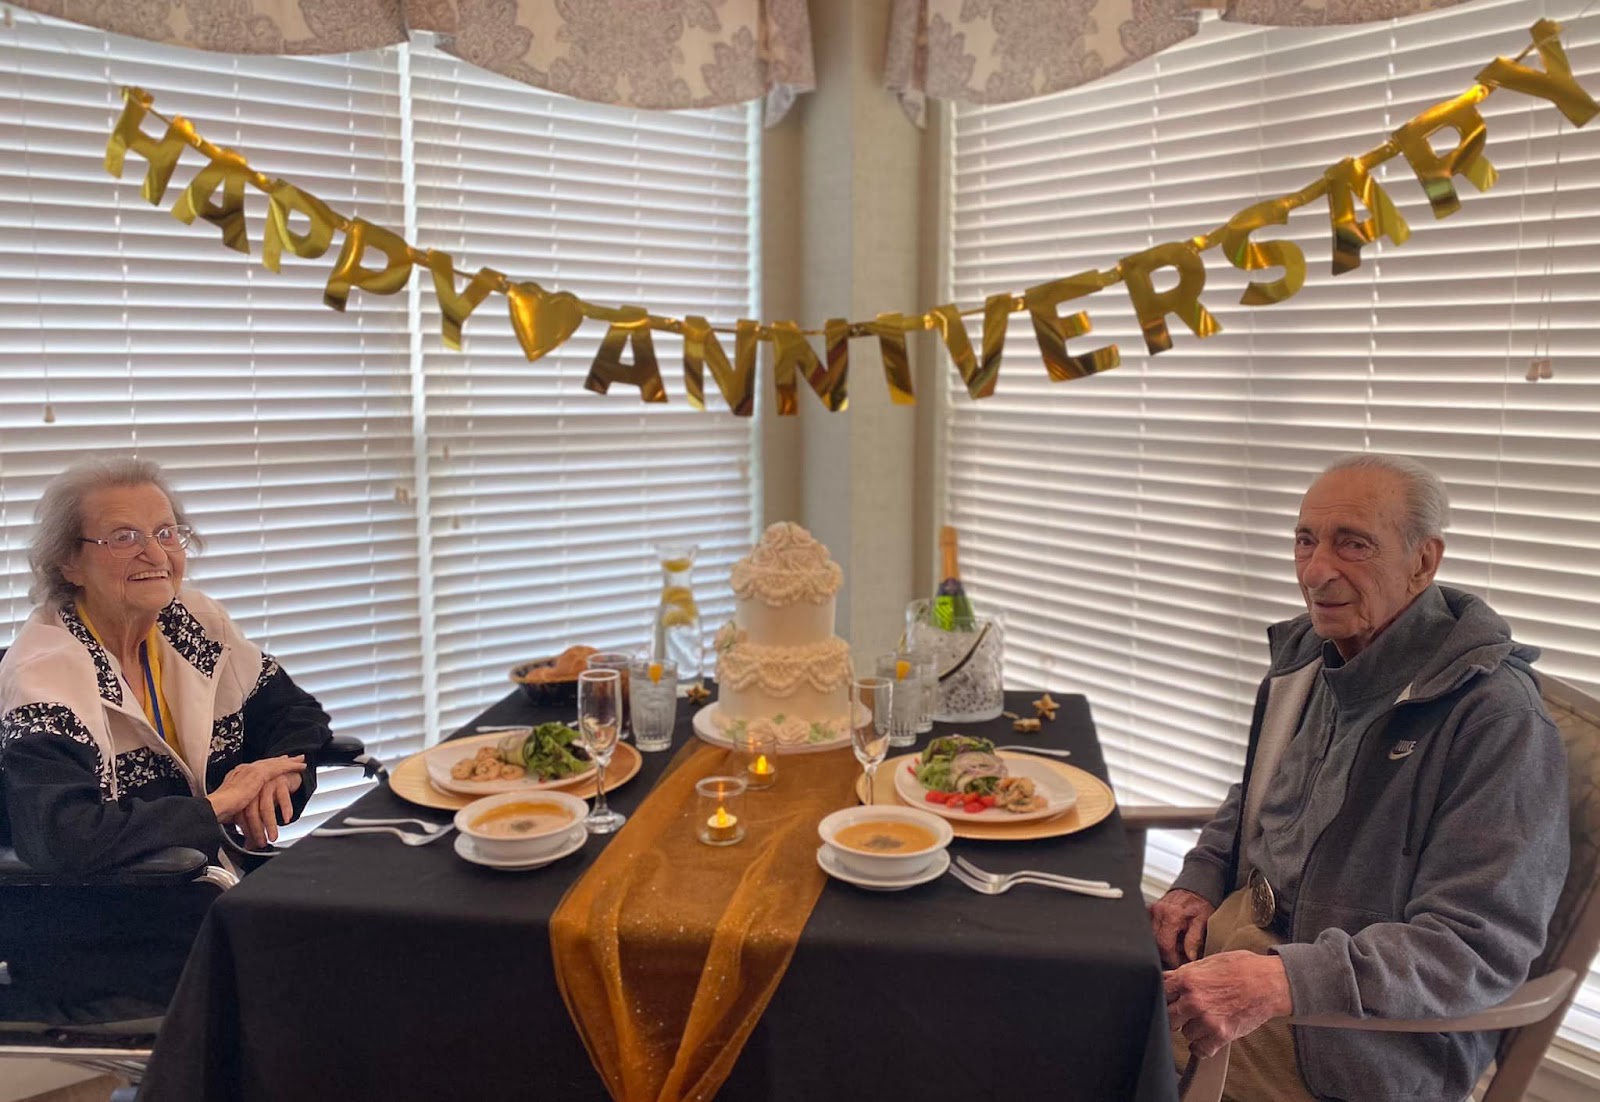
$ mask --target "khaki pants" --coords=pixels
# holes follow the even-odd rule
[[[1289,1025],[1274,1020],[1232,1043],[1223,1101],[1228,1102],[1314,1102],[1299,1075]],[[1273,932],[1256,927],[1249,919],[1248,892],[1240,890],[1226,898],[1207,924],[1205,955],[1236,949],[1262,953],[1281,941]],[[1178,1071],[1182,1072],[1188,1061],[1188,1045],[1181,1033],[1171,1033]]]

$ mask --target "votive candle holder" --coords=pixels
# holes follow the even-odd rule
[[[698,839],[707,845],[720,846],[735,844],[744,838],[746,832],[745,795],[748,786],[745,778],[738,776],[710,776],[696,782],[697,803],[696,826]]]
[[[773,732],[745,730],[736,736],[734,744],[738,759],[741,763],[748,788],[753,791],[770,788],[774,784],[777,773],[777,742]]]

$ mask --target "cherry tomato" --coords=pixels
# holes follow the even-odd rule
[[[925,802],[943,804],[947,801],[947,794],[937,791],[929,790],[925,796]]]

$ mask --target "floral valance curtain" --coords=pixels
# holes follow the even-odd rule
[[[1374,22],[1414,15],[1427,11],[1455,6],[1466,0],[1228,0],[1224,7],[1222,17],[1227,21],[1267,26],[1310,26]]]
[[[906,114],[921,125],[927,97],[986,104],[1013,102],[1056,92],[1105,76],[1194,35],[1198,22],[1197,8],[1216,6],[1203,0],[893,0],[886,58],[886,87],[898,94]],[[1224,0],[1223,19],[1262,25],[1311,25],[1377,21],[1455,5],[1463,0]]]
[[[521,82],[586,100],[651,109],[702,108],[767,97],[768,122],[782,116],[797,94],[815,87],[807,0],[449,0],[11,0],[16,6],[117,33],[204,50],[242,54],[330,54],[377,48],[405,41],[413,30],[438,33],[441,47],[469,62]]]
[[[886,57],[886,87],[898,94],[905,113],[921,126],[927,97],[988,104],[1012,102],[1057,92],[1100,78],[1194,35],[1198,19],[1192,0],[894,0]]]

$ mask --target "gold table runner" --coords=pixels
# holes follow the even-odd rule
[[[729,750],[697,742],[681,749],[668,771],[589,870],[572,887],[551,918],[550,933],[557,980],[569,1013],[611,1095],[619,1102],[673,1102],[711,1099],[725,1079],[783,975],[827,878],[816,864],[817,825],[827,813],[855,803],[852,785],[859,767],[848,751],[783,756],[774,788],[745,795],[746,837],[738,844],[714,848],[698,841],[695,782],[707,776],[738,771]]]

